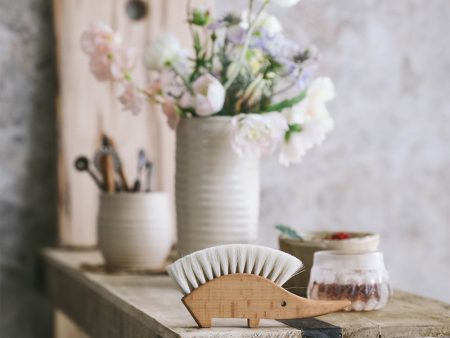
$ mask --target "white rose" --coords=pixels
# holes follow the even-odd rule
[[[296,132],[291,132],[287,141],[283,142],[279,159],[280,163],[287,166],[292,163],[298,163],[309,149],[316,145],[320,145],[325,140],[326,136],[334,127],[334,123],[326,107],[325,103],[335,97],[335,92],[333,84],[329,78],[317,78],[311,85],[308,90],[306,98],[302,102],[283,113],[289,125],[299,125],[300,131]]]
[[[186,60],[187,52],[181,48],[180,44],[177,38],[170,34],[165,33],[167,34],[163,34],[148,47],[145,53],[144,58],[147,67],[152,70],[162,70],[168,68],[174,67],[176,68]]]
[[[270,35],[268,36],[272,36],[278,33],[282,32],[283,29],[281,24],[278,19],[274,16],[266,13],[262,13],[258,20],[256,24],[256,31],[260,31],[264,30]]]
[[[308,90],[308,97],[312,99],[325,102],[331,100],[336,96],[334,86],[330,78],[326,77],[321,77],[314,80],[311,84]]]
[[[282,32],[283,29],[281,24],[278,19],[274,16],[264,12],[260,14],[260,15],[255,25],[254,31],[257,32],[265,31],[270,37],[278,33]],[[248,11],[244,11],[241,16],[242,21],[241,26],[246,29],[248,28]],[[252,21],[256,18],[252,15]]]
[[[271,113],[267,114],[241,114],[236,116],[232,119],[231,140],[231,144],[233,149],[239,156],[248,155],[259,157],[263,155],[272,153],[281,142],[288,127],[286,119],[279,113]]]
[[[209,74],[204,74],[196,80],[193,84],[192,88],[194,93],[191,101],[196,113],[200,116],[208,116],[218,112],[221,110],[224,104],[225,96],[225,90],[223,86],[216,78]]]
[[[298,3],[300,1],[298,0],[269,0],[269,2],[282,7],[290,7]]]
[[[303,157],[306,153],[307,149],[308,149],[303,142],[305,140],[299,136],[302,134],[297,134],[293,136],[289,142],[282,142],[281,149],[279,157],[279,161],[283,166],[288,166],[293,163],[299,163]]]
[[[288,166],[292,163],[299,163],[308,150],[316,145],[320,145],[325,139],[327,132],[327,128],[321,120],[311,120],[301,125],[301,131],[292,133],[288,141],[282,142],[279,160],[282,165]]]

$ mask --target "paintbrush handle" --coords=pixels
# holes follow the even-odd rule
[[[117,172],[118,172],[122,187],[122,190],[127,191],[129,191],[129,187],[127,178],[124,171],[122,163],[119,156],[117,146],[115,141],[112,137],[106,136],[108,141],[116,155],[117,155],[118,161],[120,164],[118,168],[117,167]]]
[[[114,193],[115,191],[114,169],[114,166],[112,154],[108,153],[104,154],[103,154],[101,159],[102,161],[102,173],[106,190],[109,193]]]
[[[151,162],[148,162],[146,165],[146,187],[145,191],[148,192],[152,191],[151,190],[151,182],[152,170],[153,166]]]
[[[122,186],[122,189],[125,191],[129,191],[129,187],[128,182],[126,177],[122,166],[121,166],[118,171]]]
[[[136,179],[133,186],[133,190],[131,191],[135,192],[139,192],[141,189],[141,183],[139,179]]]

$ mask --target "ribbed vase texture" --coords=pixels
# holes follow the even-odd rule
[[[232,149],[230,143],[230,117],[212,117],[204,118],[182,119],[177,130],[176,173],[176,196],[178,245],[180,256],[205,248],[217,245],[239,243],[251,243],[256,240],[259,214],[259,162],[257,158],[249,157],[239,157]]]

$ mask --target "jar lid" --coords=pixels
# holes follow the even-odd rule
[[[313,267],[341,270],[376,270],[385,268],[384,263],[383,254],[377,251],[371,252],[360,253],[337,251],[318,251],[314,253]]]

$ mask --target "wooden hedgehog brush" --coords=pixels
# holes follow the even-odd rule
[[[341,310],[350,305],[350,301],[345,300],[335,301],[322,301],[305,299],[289,292],[281,287],[287,280],[300,271],[303,266],[302,262],[295,257],[275,249],[253,245],[224,245],[198,251],[179,259],[167,268],[169,274],[179,286],[185,295],[181,300],[201,328],[211,327],[211,319],[216,318],[247,318],[249,327],[254,328],[258,327],[260,318],[271,319],[287,319],[311,317]]]

